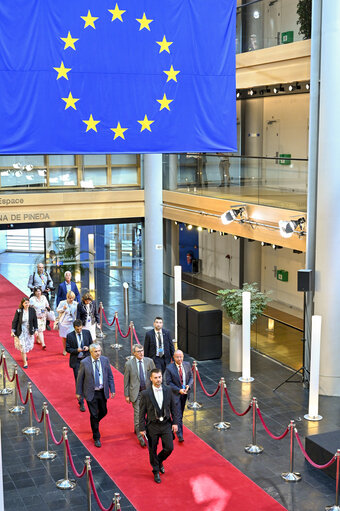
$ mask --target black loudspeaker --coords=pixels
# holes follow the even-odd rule
[[[297,290],[305,292],[312,291],[312,270],[306,269],[302,269],[304,270],[298,270],[297,274],[298,276],[298,281]]]

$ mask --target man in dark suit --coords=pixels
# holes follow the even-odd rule
[[[124,372],[124,393],[125,399],[128,404],[131,403],[134,409],[134,426],[137,437],[141,446],[145,448],[145,442],[143,437],[139,432],[139,408],[141,392],[150,386],[150,371],[156,367],[152,359],[144,357],[144,351],[143,346],[139,344],[134,344],[132,350],[133,356],[126,362]]]
[[[166,383],[172,390],[178,410],[179,419],[177,436],[180,443],[184,441],[183,434],[183,422],[182,422],[186,401],[189,395],[191,387],[193,383],[193,375],[190,363],[182,361],[184,357],[182,350],[176,350],[174,353],[174,363],[168,365],[166,369],[165,378]]]
[[[163,464],[164,460],[170,455],[173,450],[173,434],[178,430],[178,413],[173,394],[170,388],[162,384],[162,374],[161,369],[157,368],[151,371],[150,379],[152,385],[147,389],[142,392],[140,401],[139,430],[140,434],[146,437],[148,441],[149,457],[155,482],[160,484],[160,471],[163,475],[165,471]],[[162,442],[162,449],[157,455],[157,447],[160,438]]]
[[[74,373],[75,382],[77,385],[77,378],[80,365],[81,361],[85,358],[90,355],[89,346],[93,343],[92,338],[90,332],[87,330],[83,330],[83,326],[81,320],[77,319],[73,322],[74,330],[67,335],[66,340],[66,351],[70,353],[69,364],[70,368],[72,368]],[[84,399],[82,395],[78,401],[81,412],[85,412]]]
[[[76,283],[71,280],[72,278],[72,273],[69,271],[64,272],[65,281],[59,284],[58,289],[56,302],[56,306],[57,308],[61,300],[66,300],[67,296],[67,292],[70,291],[74,292],[75,296],[75,301],[80,304],[81,298]]]
[[[110,391],[112,399],[115,395],[115,389],[114,380],[109,360],[106,356],[101,356],[101,346],[96,343],[90,345],[90,357],[85,358],[81,363],[78,374],[76,390],[78,400],[82,394],[85,398],[90,412],[90,421],[95,447],[101,447],[99,427],[99,422],[107,413],[107,400],[110,396]]]
[[[146,333],[144,344],[144,352],[145,356],[153,359],[156,367],[161,369],[163,375],[167,365],[170,363],[174,353],[174,346],[168,330],[162,328],[163,326],[163,319],[160,317],[156,317],[154,321],[154,328]]]

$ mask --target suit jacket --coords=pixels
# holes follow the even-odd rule
[[[69,366],[72,368],[76,367],[78,356],[78,344],[76,332],[73,331],[67,334],[66,341],[66,350],[70,355],[69,362]],[[84,346],[89,346],[93,343],[91,333],[87,330],[82,330],[82,335]],[[91,354],[88,350],[87,352],[83,352],[84,356],[83,359]]]
[[[21,336],[22,330],[22,325],[23,309],[20,308],[16,310],[15,315],[12,322],[12,330],[17,337]],[[29,306],[28,311],[28,329],[31,336],[34,332],[38,330],[38,326],[36,313],[35,309],[31,306]]]
[[[76,394],[83,395],[87,401],[92,401],[94,397],[95,393],[95,385],[93,369],[92,364],[92,357],[86,357],[80,364],[77,380],[76,387]],[[108,358],[104,356],[100,356],[100,360],[102,367],[103,374],[103,378],[104,394],[106,399],[108,399],[110,394],[115,392],[115,387],[114,380],[110,364]]]
[[[165,417],[171,421],[174,424],[178,425],[179,418],[177,406],[175,402],[173,394],[170,388],[163,384],[163,405],[161,410],[159,407],[154,394],[152,386],[141,392],[139,422],[139,431],[145,431],[146,427],[152,422],[157,422],[158,417]]]
[[[86,325],[87,311],[86,304],[81,301],[82,302],[78,303],[77,310],[77,319],[81,320],[84,327]],[[100,319],[96,308],[96,304],[93,300],[90,304],[91,325],[92,324],[96,323],[100,324]]]
[[[144,352],[145,356],[150,358],[155,359],[157,351],[156,338],[154,328],[146,333],[145,337],[144,346]],[[169,364],[174,353],[174,348],[172,340],[169,331],[165,329],[162,329],[163,340],[164,344],[164,359],[166,364]]]
[[[131,402],[135,402],[138,398],[140,387],[140,379],[138,362],[135,356],[126,362],[124,372],[124,396],[129,397]],[[150,374],[151,370],[155,368],[154,362],[151,358],[144,357],[143,360],[145,378],[146,388],[150,387]]]
[[[182,387],[180,381],[178,370],[175,363],[172,363],[167,366],[165,374],[165,379],[166,383],[172,390],[175,396],[180,396],[180,391]],[[185,375],[185,379],[186,385],[188,385],[190,390],[193,383],[193,374],[191,368],[190,362],[183,362],[182,364]],[[189,395],[189,390],[187,395]]]
[[[56,301],[56,306],[58,306],[61,300],[66,300],[67,296],[67,292],[66,281],[63,282],[58,285],[58,289]],[[79,303],[80,303],[81,299],[79,292],[79,291],[75,282],[71,281],[71,290],[75,295],[75,301]]]

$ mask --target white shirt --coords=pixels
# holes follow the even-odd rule
[[[161,355],[164,355],[164,344],[162,330],[156,331],[158,330],[154,329],[155,333],[156,343],[156,356],[159,356],[160,348],[161,350]],[[159,339],[158,334],[160,334],[161,343],[159,343]]]
[[[163,391],[162,387],[158,388],[153,385],[152,386],[155,397],[156,400],[160,409],[162,408],[163,402]]]
[[[103,385],[103,375],[102,366],[99,357],[98,361],[99,377],[99,381],[101,388]],[[96,361],[91,355],[92,362],[93,374],[94,375],[95,375]]]

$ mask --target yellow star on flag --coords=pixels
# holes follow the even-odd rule
[[[64,50],[70,47],[71,48],[75,50],[76,50],[74,43],[80,39],[74,38],[72,38],[72,37],[69,30],[67,37],[66,38],[62,38],[62,36],[60,39],[65,42]]]
[[[66,103],[65,108],[65,110],[71,107],[76,110],[75,104],[78,100],[79,102],[79,98],[73,98],[72,93],[70,92],[68,97],[66,98],[60,98]]]
[[[165,108],[169,110],[170,110],[169,105],[173,100],[171,99],[167,99],[166,95],[164,92],[163,98],[159,100],[156,101],[159,102],[161,106],[160,105],[160,109],[161,111],[164,107]]]
[[[177,82],[177,78],[176,75],[181,71],[175,71],[172,65],[169,71],[164,71],[165,75],[166,73],[168,77],[167,80],[167,82],[171,80],[175,80],[173,81]]]
[[[169,46],[174,43],[172,42],[166,41],[166,38],[164,34],[162,41],[156,41],[156,43],[160,45],[160,48],[159,53],[160,53],[165,50],[166,51],[170,54]]]
[[[94,22],[100,18],[96,17],[93,17],[91,14],[90,10],[88,10],[88,12],[87,16],[81,16],[81,17],[85,22],[84,29],[89,26],[91,26],[95,29],[96,28]]]
[[[118,19],[123,22],[122,18],[122,14],[126,12],[126,10],[120,10],[117,3],[114,10],[110,10],[109,8],[109,12],[112,13],[112,19],[111,21]]]
[[[141,124],[141,132],[145,129],[149,130],[151,133],[151,130],[150,125],[155,121],[147,119],[147,115],[146,114],[143,120],[138,120],[137,122]]]
[[[68,78],[67,73],[72,69],[70,68],[65,68],[64,65],[63,61],[61,61],[61,64],[59,68],[57,67],[52,68],[58,72],[57,80],[62,77],[63,77],[68,80]]]
[[[114,140],[119,137],[123,138],[125,141],[124,132],[129,128],[122,128],[120,124],[120,122],[119,121],[116,128],[111,128],[111,130],[115,133]]]
[[[140,26],[139,31],[145,28],[150,31],[150,29],[149,24],[154,20],[150,19],[147,19],[144,11],[142,19],[136,19],[140,24]]]
[[[91,113],[89,120],[83,120],[83,121],[87,126],[86,132],[92,129],[96,132],[97,132],[97,128],[96,125],[101,121],[98,121],[94,120],[92,115]]]

